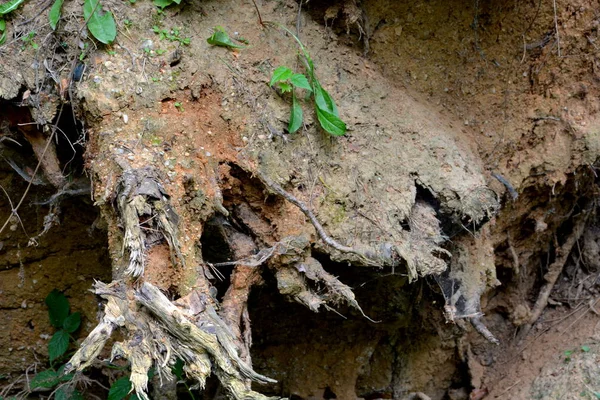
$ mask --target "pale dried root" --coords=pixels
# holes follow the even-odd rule
[[[108,300],[102,321],[85,340],[80,348],[67,364],[66,373],[76,370],[81,370],[93,363],[116,327],[123,327],[127,334],[127,339],[113,346],[112,357],[122,357],[130,360],[132,389],[141,399],[147,399],[148,371],[153,365],[161,379],[172,380],[171,367],[179,357],[185,362],[184,370],[188,377],[197,382],[199,388],[203,388],[207,377],[213,370],[233,399],[265,400],[270,398],[246,388],[246,379],[261,383],[272,383],[276,381],[257,373],[238,356],[234,340],[228,328],[208,304],[202,312],[195,314],[172,303],[160,290],[149,283],[144,283],[137,289],[127,288],[123,283],[114,282],[109,285],[97,282],[95,286],[95,292]]]

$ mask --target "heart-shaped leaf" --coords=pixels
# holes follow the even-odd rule
[[[63,328],[66,332],[71,333],[75,332],[79,327],[81,322],[81,315],[79,312],[75,312],[77,313],[70,314],[65,320],[63,324]]]
[[[116,24],[113,16],[111,12],[106,12],[102,14],[102,8],[98,0],[85,0],[83,9],[84,11],[84,17],[87,22],[87,25],[90,32],[96,39],[102,43],[107,44],[111,43],[116,37]]]
[[[67,299],[63,293],[55,289],[50,293],[49,293],[45,300],[46,305],[48,306],[49,312],[49,318],[52,325],[57,328],[62,328],[65,320],[69,314],[70,305]]]
[[[294,74],[290,79],[290,82],[296,87],[308,90],[308,91],[312,91],[312,88],[305,75],[297,73],[298,74]]]
[[[54,334],[50,341],[48,345],[48,349],[50,361],[51,362],[65,354],[68,348],[69,342],[69,334],[65,331],[61,329]]]
[[[276,83],[286,81],[292,77],[293,75],[293,71],[289,68],[284,66],[280,66],[274,70],[270,81],[269,86],[273,86]]]
[[[107,400],[121,400],[125,398],[130,392],[132,388],[132,384],[128,377],[122,377],[114,382],[110,387]]]

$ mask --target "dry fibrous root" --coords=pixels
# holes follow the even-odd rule
[[[104,317],[100,323],[84,341],[65,369],[65,373],[86,368],[95,361],[112,333],[118,328],[124,328],[127,333],[126,339],[113,345],[111,358],[123,357],[130,361],[132,389],[142,399],[147,399],[148,371],[154,365],[161,381],[174,379],[171,368],[179,357],[184,361],[184,370],[189,378],[197,382],[197,387],[203,388],[207,378],[213,371],[233,398],[265,400],[269,398],[247,388],[245,380],[250,380],[261,383],[271,383],[276,381],[257,373],[239,357],[234,336],[212,307],[201,300],[201,296],[196,297],[201,301],[193,301],[196,307],[186,307],[178,306],[169,300],[158,288],[147,282],[136,288],[131,288],[121,282],[114,282],[108,285],[97,281],[94,292],[107,300]]]
[[[95,283],[95,293],[106,299],[105,313],[101,321],[85,340],[67,365],[66,371],[81,370],[95,361],[113,332],[118,329],[126,338],[112,346],[111,359],[124,358],[130,362],[132,390],[142,399],[147,399],[148,370],[154,367],[161,382],[174,380],[171,368],[179,358],[184,362],[183,369],[188,378],[196,382],[195,388],[203,388],[207,377],[214,373],[232,398],[265,400],[269,398],[250,389],[250,382],[271,383],[275,381],[255,372],[251,366],[238,331],[239,324],[231,324],[217,314],[215,302],[203,277],[199,275],[197,283],[187,295],[175,301],[171,301],[152,283],[144,281],[145,251],[163,240],[169,244],[172,264],[176,267],[184,265],[179,236],[179,218],[171,206],[169,198],[161,183],[157,171],[151,168],[132,169],[121,159],[118,164],[123,168],[123,174],[117,188],[116,201],[119,221],[123,228],[123,256],[127,261],[127,268],[115,274],[117,279],[110,284]],[[244,311],[242,307],[241,314],[243,319]]]
[[[144,273],[144,254],[147,246],[150,247],[164,238],[167,242],[171,251],[172,260],[175,264],[183,261],[178,240],[178,230],[179,218],[172,208],[165,190],[157,177],[157,172],[150,168],[132,169],[123,163],[124,171],[118,193],[117,203],[123,225],[125,230],[123,242],[123,246],[129,252],[129,262],[125,275],[137,278]]]
[[[438,279],[444,280],[443,272],[447,270],[447,263],[452,254],[440,245],[449,239],[443,234],[440,223],[431,204],[417,200],[412,208],[409,222],[411,235],[400,236],[390,233],[393,242],[385,242],[376,247],[357,248],[343,245],[328,235],[314,213],[309,207],[263,173],[258,170],[257,175],[266,187],[298,207],[312,223],[319,237],[335,251],[352,256],[346,260],[359,265],[396,267],[402,259],[406,264],[409,281],[415,280],[419,276],[432,273]],[[316,312],[322,306],[328,308],[326,301],[336,303],[345,302],[359,311],[364,316],[373,322],[370,318],[366,316],[356,300],[354,294],[350,288],[325,271],[319,262],[311,257],[306,256],[296,260],[287,267],[278,266],[276,274],[279,291]],[[469,320],[476,331],[493,344],[500,343],[481,321],[481,312],[479,312],[461,317]],[[327,290],[326,295],[319,295],[308,287],[307,279],[315,284],[324,284]],[[477,217],[478,222],[492,214],[497,210],[488,210]],[[456,311],[448,321],[455,322]],[[446,308],[455,309],[454,304],[448,304]]]

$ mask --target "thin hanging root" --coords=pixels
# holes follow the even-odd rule
[[[329,292],[328,295],[334,302],[343,301],[358,310],[365,318],[374,323],[378,323],[382,321],[376,321],[367,316],[359,305],[351,288],[344,284],[325,270],[319,261],[311,257],[307,257],[303,262],[298,264],[296,268],[305,272],[306,277],[317,283],[323,283],[327,288]]]
[[[329,236],[312,211],[308,206],[291,194],[287,192],[279,185],[261,172],[257,170],[256,174],[263,183],[267,187],[287,200],[298,207],[309,219],[315,228],[320,238],[327,244],[337,250],[344,253],[351,253],[355,254],[363,260],[367,265],[380,266],[381,263],[369,257],[363,252],[351,247],[343,245],[338,242]]]

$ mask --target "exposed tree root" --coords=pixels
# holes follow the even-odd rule
[[[51,184],[57,188],[61,188],[66,184],[66,179],[62,172],[54,144],[52,141],[52,137],[46,137],[40,132],[34,129],[26,130],[22,129],[24,136],[31,145],[34,152],[42,168],[46,177]]]
[[[556,249],[556,258],[554,262],[548,266],[548,270],[544,276],[545,283],[540,290],[538,297],[531,313],[531,317],[528,323],[522,326],[518,339],[520,341],[526,337],[533,326],[537,321],[547,306],[550,295],[555,284],[561,273],[574,246],[583,234],[586,223],[591,212],[585,209],[579,216],[573,219],[574,226],[572,232],[563,245]]]
[[[127,338],[123,342],[115,343],[112,350],[112,358],[123,357],[130,361],[132,388],[140,398],[147,399],[148,371],[153,365],[161,379],[173,380],[171,368],[179,357],[185,362],[184,370],[188,377],[196,381],[199,387],[203,389],[207,376],[214,372],[234,399],[258,399],[263,400],[269,398],[247,388],[245,382],[245,378],[261,383],[271,383],[275,381],[257,373],[238,356],[235,339],[225,323],[218,317],[212,306],[208,305],[200,312],[175,305],[156,287],[146,282],[136,289],[130,288],[119,282],[114,282],[109,285],[97,282],[94,291],[108,301],[102,321],[83,342],[81,347],[68,363],[66,371],[81,370],[93,363],[116,327],[126,328]]]
[[[123,244],[129,253],[129,264],[124,274],[136,278],[141,276],[144,271],[144,253],[147,247],[164,238],[168,243],[171,251],[172,261],[176,264],[178,259],[183,261],[180,251],[180,246],[178,242],[178,229],[179,217],[171,208],[167,194],[158,179],[156,171],[149,168],[138,169],[134,170],[122,163],[125,170],[121,180],[121,184],[119,188],[118,205],[125,231]],[[149,236],[144,232],[144,228],[148,228]]]
[[[435,217],[435,212],[419,204],[414,205],[411,223],[418,227],[415,233],[405,238],[396,237],[392,232],[388,232],[394,239],[393,243],[384,242],[377,246],[368,246],[364,248],[357,248],[343,245],[329,236],[313,212],[307,205],[285,190],[262,172],[256,172],[259,178],[267,188],[281,196],[299,208],[311,222],[320,238],[328,245],[342,254],[349,254],[355,257],[350,257],[349,261],[359,264],[370,266],[389,266],[394,267],[400,265],[400,261],[405,261],[407,265],[409,280],[415,280],[420,275],[425,275],[433,273],[440,273],[446,269],[446,262],[438,256],[451,256],[448,251],[438,246],[444,237],[440,233],[439,222]]]
[[[315,259],[310,256],[288,267],[278,268],[276,275],[279,292],[292,298],[315,312],[322,306],[329,309],[327,302],[335,304],[346,303],[356,309],[366,318],[372,322],[376,322],[367,316],[357,302],[351,288],[341,282],[335,277],[324,270],[321,264]],[[305,277],[316,285],[323,284],[327,290],[322,294],[318,294],[307,286]]]

